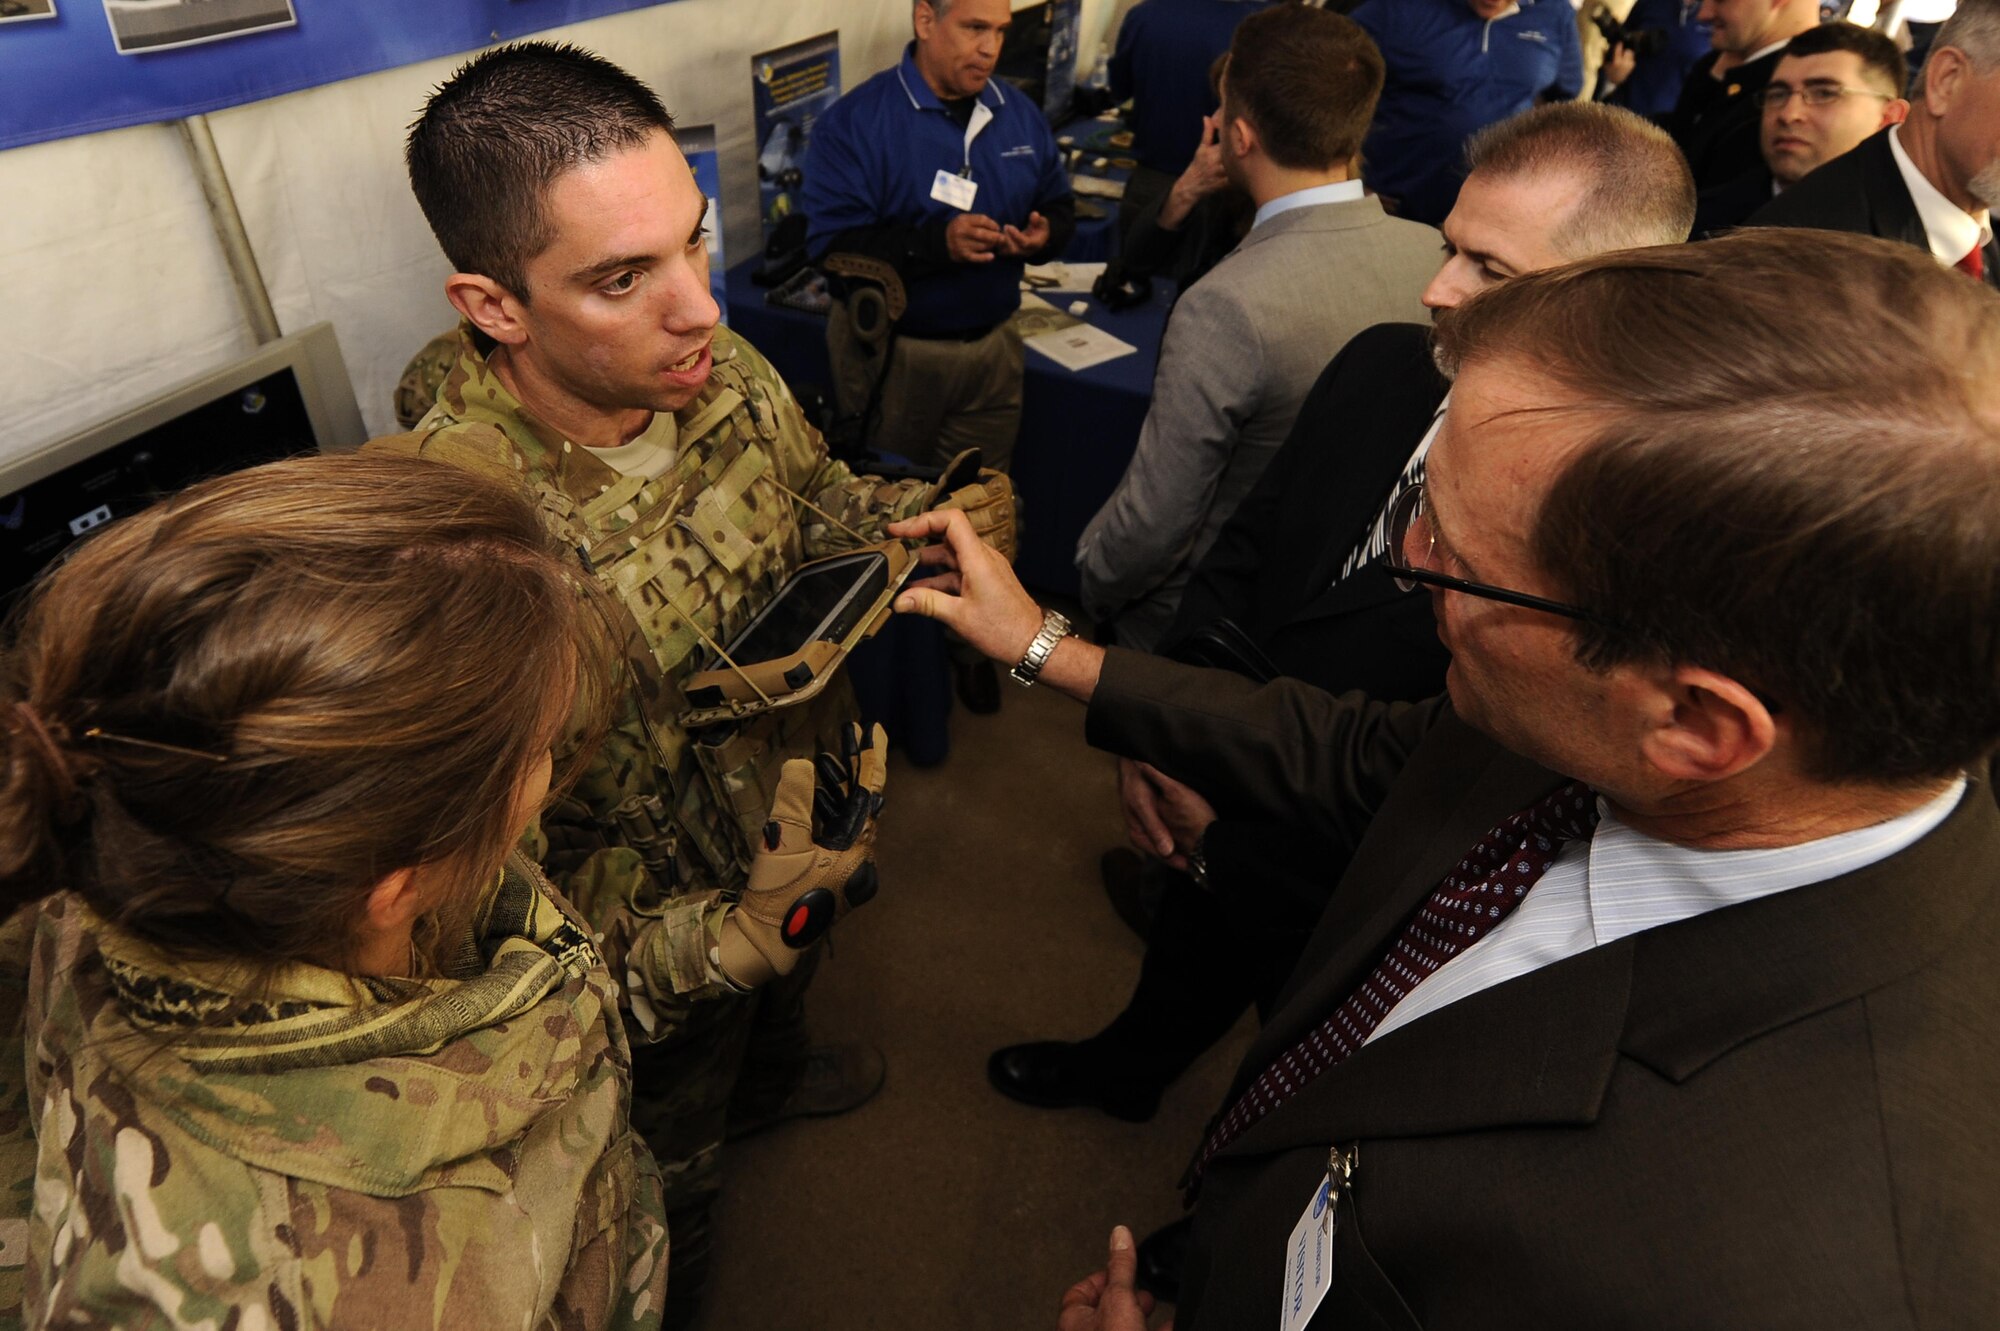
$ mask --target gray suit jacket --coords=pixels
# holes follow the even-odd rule
[[[1286,211],[1252,230],[1232,253],[1180,297],[1166,329],[1150,407],[1134,457],[1119,485],[1079,539],[1076,558],[1085,606],[1096,617],[1117,617],[1120,641],[1149,650],[1169,625],[1192,570],[1288,434],[1308,392],[1330,359],[1358,332],[1379,322],[1425,320],[1420,294],[1437,269],[1439,237],[1433,228],[1388,217],[1371,197]]]
[[[1333,1284],[1312,1328],[1972,1328],[2000,1315],[2000,813],[1984,773],[1942,825],[1904,852],[1844,876],[1632,935],[1472,995],[1376,1040],[1260,1120],[1209,1163],[1175,1324],[1185,1331],[1276,1325],[1286,1239],[1326,1169],[1330,1146],[1359,1150],[1351,1190],[1340,1199]],[[1407,917],[1484,832],[1563,781],[1459,722],[1446,703],[1376,704],[1283,681],[1260,690],[1239,677],[1112,651],[1087,722],[1092,743],[1152,762],[1203,790],[1358,847],[1276,1008],[1239,1071],[1229,1099],[1341,1003],[1378,961]]]

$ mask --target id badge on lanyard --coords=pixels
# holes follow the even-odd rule
[[[1358,1141],[1352,1150],[1343,1153],[1337,1146],[1330,1150],[1327,1169],[1291,1233],[1286,1248],[1280,1331],[1302,1331],[1311,1321],[1330,1288],[1333,1275],[1333,1242],[1338,1226],[1338,1206],[1341,1195],[1348,1191],[1358,1163]]]
[[[982,103],[976,102],[964,135],[962,168],[957,174],[944,169],[937,170],[930,196],[933,200],[963,212],[969,212],[973,208],[979,187],[972,178],[971,152],[973,143],[993,118],[992,112]]]

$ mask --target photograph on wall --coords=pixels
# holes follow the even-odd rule
[[[806,150],[814,122],[841,96],[838,32],[829,32],[752,58],[760,217],[766,247],[779,227],[798,212]],[[803,220],[792,226],[803,245]]]
[[[1050,0],[1051,33],[1047,59],[1047,71],[1043,107],[1046,116],[1055,124],[1068,119],[1073,98],[1080,40],[1082,0]]]
[[[118,53],[128,55],[183,47],[273,29],[297,26],[293,0],[102,0]]]
[[[55,0],[0,0],[0,24],[39,19],[56,18]]]
[[[675,137],[694,175],[697,186],[707,200],[707,211],[703,224],[703,235],[708,257],[711,291],[722,313],[722,322],[727,323],[726,269],[727,265],[724,246],[719,154],[715,127],[711,124],[676,127]]]

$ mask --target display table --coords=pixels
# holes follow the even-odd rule
[[[1112,165],[1113,160],[1130,160],[1130,148],[1112,148],[1110,138],[1127,130],[1123,122],[1113,117],[1072,120],[1055,130],[1058,144],[1076,160],[1072,181],[1079,177],[1097,177],[1122,184],[1129,178],[1130,169]],[[1076,231],[1061,257],[1070,262],[1102,262],[1114,258],[1118,252],[1117,217],[1119,200],[1080,192],[1075,197],[1080,209],[1087,204],[1103,212],[1103,217],[1089,218],[1079,212]],[[1107,163],[1101,169],[1094,164],[1101,159]]]
[[[1027,352],[1022,421],[1011,470],[1022,505],[1023,527],[1018,570],[1024,583],[1042,590],[1074,596],[1079,586],[1072,559],[1078,536],[1115,487],[1133,453],[1151,396],[1158,347],[1173,293],[1169,284],[1157,283],[1151,301],[1134,309],[1114,314],[1082,293],[1043,293],[1050,303],[1061,307],[1081,298],[1090,304],[1084,319],[1138,348],[1137,352],[1079,372],[1066,369],[1033,351]],[[732,268],[726,276],[730,327],[759,349],[794,386],[830,384],[823,316],[764,304],[765,290],[749,280],[757,259]]]

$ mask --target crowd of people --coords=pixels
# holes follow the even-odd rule
[[[1091,633],[1037,602],[1012,572],[1022,267],[1062,252],[1077,216],[1061,153],[1038,109],[993,78],[1009,0],[913,0],[910,46],[815,125],[804,175],[812,250],[843,278],[828,334],[841,409],[899,469],[836,461],[777,370],[719,322],[702,234],[706,206],[655,92],[575,46],[520,42],[472,58],[425,104],[406,141],[410,185],[453,270],[444,293],[462,320],[406,433],[205,481],[83,541],[17,607],[0,660],[0,993],[1,1314],[39,1326],[437,1327],[687,1328],[699,1317],[727,1141],[865,1102],[883,1082],[877,1050],[809,1041],[803,1015],[821,939],[873,896],[888,747],[824,655],[751,655],[760,616],[807,564],[859,552],[918,567],[893,609],[941,621],[981,708],[1001,672],[1081,701],[1087,742],[1116,757],[1130,852],[1106,857],[1106,883],[1147,937],[1135,993],[1095,1037],[999,1049],[987,1075],[1008,1098],[1135,1119],[1250,1007],[1261,1029],[1181,1177],[1190,1219],[1140,1241],[1119,1226],[1102,1269],[1049,1301],[1060,1331],[1143,1331],[1160,1296],[1180,1327],[1987,1326],[2000,1306],[2000,881],[2000,637],[2000,264],[1987,209],[2000,195],[2000,0],[1961,0],[1912,78],[1898,45],[1801,0],[1700,0],[1660,19],[1707,31],[1711,53],[1615,45],[1588,100],[1576,10],[1560,0],[1140,0],[1111,65],[1139,135],[1128,241],[1181,278],[1137,452],[1075,551]],[[1687,70],[1664,99],[1646,59]]]

